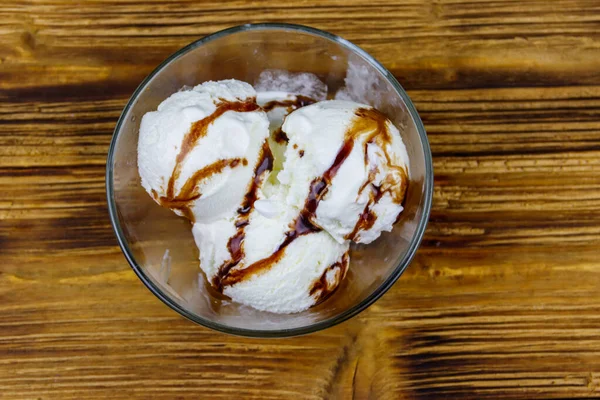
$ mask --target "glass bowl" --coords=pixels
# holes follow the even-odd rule
[[[425,130],[409,97],[391,73],[364,51],[346,40],[326,32],[304,26],[284,24],[251,24],[224,30],[201,39],[176,52],[156,68],[139,86],[124,109],[116,127],[108,153],[106,183],[110,218],[119,243],[128,261],[143,283],[162,301],[185,317],[201,325],[230,334],[259,337],[282,337],[309,333],[333,326],[361,312],[385,293],[400,276],[412,259],[422,238],[430,212],[433,182],[431,154]],[[205,81],[235,78],[252,84],[261,72],[267,69],[281,69],[293,72],[312,72],[328,85],[330,96],[342,88],[346,97],[375,107],[387,115],[400,130],[410,158],[410,180],[404,210],[392,233],[385,233],[371,245],[354,245],[351,250],[351,262],[347,277],[333,295],[319,305],[300,313],[284,315],[258,311],[235,303],[213,293],[199,267],[198,252],[193,240],[189,222],[155,203],[141,186],[137,165],[137,145],[140,120],[145,113],[156,109],[159,103],[184,86],[193,86]]]

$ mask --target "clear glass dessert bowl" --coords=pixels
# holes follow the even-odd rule
[[[421,241],[430,212],[433,184],[433,173],[431,155],[425,130],[411,100],[392,74],[363,50],[340,37],[309,27],[284,24],[253,24],[234,27],[205,37],[176,52],[155,69],[139,86],[124,109],[116,127],[108,154],[106,178],[107,197],[111,222],[125,257],[144,284],[162,301],[185,317],[201,325],[230,334],[259,337],[283,337],[309,333],[330,327],[356,315],[377,300],[393,285],[410,263]],[[196,85],[209,80],[238,79],[252,84],[263,70],[280,69],[292,72],[311,72],[327,84],[331,97],[340,89],[354,101],[370,105],[381,111],[399,128],[410,159],[410,179],[402,213],[392,232],[385,233],[370,245],[351,245],[349,273],[335,293],[322,303],[303,312],[292,314],[276,314],[260,311],[235,303],[211,290],[199,266],[198,251],[193,239],[189,221],[156,204],[141,186],[137,165],[137,146],[140,120],[145,113],[156,109],[159,103],[183,87]]]

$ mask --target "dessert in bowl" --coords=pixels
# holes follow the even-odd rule
[[[166,61],[141,84],[122,114],[111,145],[107,168],[107,192],[113,224],[124,253],[138,275],[156,295],[181,314],[205,326],[232,333],[255,336],[287,336],[322,329],[355,315],[383,294],[407,267],[420,241],[429,213],[433,178],[427,138],[413,105],[391,74],[362,50],[335,36],[309,28],[289,25],[265,24],[238,27],[209,36],[181,50]]]

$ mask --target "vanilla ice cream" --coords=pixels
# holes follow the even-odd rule
[[[306,202],[307,195],[315,207],[309,221],[329,233],[339,243],[349,240],[360,243],[369,243],[379,237],[382,231],[389,231],[403,209],[402,204],[408,182],[408,157],[398,129],[382,114],[368,106],[346,101],[334,100],[321,102],[301,108],[288,115],[282,127],[289,140],[283,167],[277,178],[287,191],[285,204],[296,205]]]
[[[267,136],[269,123],[265,113],[255,102],[256,93],[250,84],[234,80],[207,82],[191,89],[177,92],[161,103],[156,111],[145,114],[141,122],[138,145],[138,165],[142,185],[155,201],[192,220],[211,221],[229,215],[241,204]]]
[[[315,77],[299,74],[284,75],[279,72],[261,75],[259,95],[248,83],[232,80],[206,83],[174,94],[159,105],[157,111],[146,113],[141,122],[138,150],[138,164],[142,185],[155,201],[193,222],[192,233],[199,250],[200,266],[212,286],[235,301],[261,310],[279,313],[299,312],[321,302],[336,290],[348,270],[350,242],[370,243],[384,231],[389,231],[400,213],[408,181],[408,157],[398,131],[386,117],[371,107],[347,101],[323,101],[328,89]],[[290,83],[294,75],[303,77],[300,86]],[[276,80],[276,87],[266,85],[269,76]],[[302,93],[313,93],[313,98]]]

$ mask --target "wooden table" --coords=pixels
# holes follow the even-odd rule
[[[288,1],[88,1],[43,0],[1,2],[0,15],[0,399],[238,399],[310,399],[539,398],[600,397],[600,4],[599,0],[529,1],[516,0]],[[363,47],[391,70],[409,92],[426,125],[433,152],[436,178],[432,214],[424,242],[408,271],[384,297],[357,318],[326,331],[303,337],[279,340],[246,339],[217,333],[188,322],[162,304],[138,280],[119,250],[109,222],[104,191],[105,158],[115,123],[131,92],[159,62],[184,45],[207,34],[241,23],[263,21],[300,23],[331,31]]]

